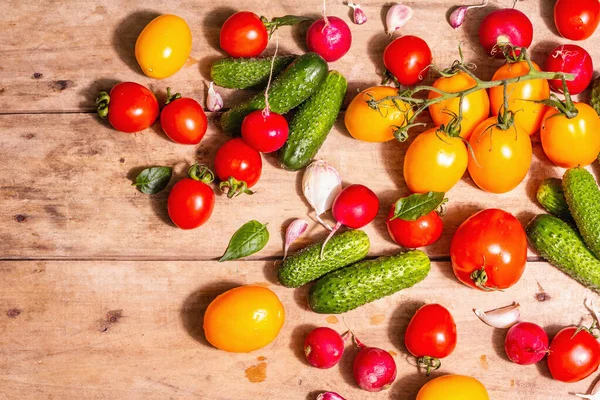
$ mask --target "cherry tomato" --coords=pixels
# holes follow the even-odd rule
[[[527,258],[527,240],[525,232],[519,221],[511,214],[499,209],[486,209],[473,215],[461,224],[452,238],[450,250],[452,265],[455,276],[466,285],[483,290],[506,289],[514,285],[521,277],[525,269]]]
[[[204,224],[210,217],[213,211],[215,202],[215,195],[212,188],[208,185],[214,178],[212,172],[205,167],[194,165],[190,170],[189,177],[181,180],[175,184],[170,193],[168,199],[168,213],[173,223],[182,229],[194,229]]]
[[[383,55],[385,67],[402,85],[410,86],[418,83],[426,76],[430,65],[432,61],[432,54],[430,48],[424,40],[416,36],[406,35],[398,38],[391,42],[386,48]]]
[[[268,153],[279,150],[285,143],[289,134],[289,128],[287,120],[281,115],[271,111],[267,113],[265,110],[256,110],[247,115],[244,119],[241,128],[242,136],[245,142],[259,152]]]
[[[475,128],[484,120],[488,118],[490,105],[488,94],[485,89],[481,89],[464,97],[462,103],[461,137],[468,139]],[[459,115],[459,110],[460,98],[454,98],[437,103],[429,106],[429,111],[435,126],[447,125],[452,119],[454,115]],[[476,86],[476,81],[464,72],[460,72],[450,77],[440,77],[433,83],[433,87],[446,92],[453,93],[466,90]],[[429,95],[429,99],[440,97],[439,93],[430,90]]]
[[[388,231],[392,240],[399,245],[406,248],[416,248],[430,245],[436,242],[441,236],[443,229],[443,223],[437,211],[433,211],[426,215],[421,217],[414,221],[409,221],[398,218],[393,219],[395,208],[393,203],[387,217],[386,223]]]
[[[189,98],[176,98],[169,101],[167,105],[162,110],[160,119],[162,128],[168,137],[176,143],[185,144],[198,144],[204,136],[207,130],[207,117],[201,105],[193,99]]]
[[[431,380],[424,385],[420,390],[415,400],[490,400],[489,394],[483,384],[476,379],[471,377],[458,375],[444,375]]]
[[[539,131],[542,121],[545,106],[530,100],[543,100],[548,99],[550,94],[549,85],[546,80],[536,79],[510,84],[507,89],[509,109],[515,113],[515,121],[527,134],[532,135]],[[499,68],[493,76],[493,80],[502,80],[526,75],[529,71],[529,65],[524,61],[520,62],[508,63]],[[504,104],[504,90],[503,86],[498,86],[490,89],[489,93],[492,115],[498,115]],[[540,67],[533,63],[535,69],[539,71]]]
[[[399,127],[406,126],[406,122],[413,114],[411,107],[406,103],[400,101],[396,103],[401,107],[397,109],[392,102],[388,100],[380,104],[381,112],[371,109],[367,103],[368,100],[380,100],[386,97],[398,95],[398,89],[387,86],[375,86],[364,90],[355,96],[348,107],[345,114],[344,120],[346,128],[352,137],[358,140],[369,142],[383,142],[393,140],[395,130]]]
[[[589,165],[595,161],[600,151],[600,120],[595,110],[585,103],[574,103],[577,110],[577,116],[569,118],[554,108],[549,107],[545,114],[540,135],[543,149],[547,157],[555,164],[564,168]]]
[[[242,138],[236,138],[230,140],[221,146],[217,152],[215,158],[215,172],[217,176],[222,182],[220,188],[223,190],[228,189],[228,198],[243,193],[252,194],[248,189],[254,186],[259,180],[262,170],[262,160],[259,152],[245,143]]]
[[[554,18],[557,29],[562,36],[571,40],[584,40],[590,37],[595,31],[598,26],[600,17],[600,3],[596,0],[558,0],[555,5],[554,12]]]
[[[523,130],[520,125],[516,124],[505,130],[496,126],[498,117],[491,117],[478,126],[469,141],[472,151],[469,155],[468,168],[469,173],[474,182],[483,190],[493,193],[505,193],[517,187],[525,178],[529,170],[532,159],[532,146],[530,138]]]
[[[442,132],[438,132],[438,128],[432,128],[418,135],[410,145],[405,155],[403,172],[406,184],[412,193],[425,193],[430,191],[447,192],[461,179],[467,169],[468,161],[468,151],[462,140],[457,137],[451,137]]]
[[[551,342],[548,357],[548,367],[554,379],[564,382],[576,382],[586,378],[596,371],[600,364],[600,344],[596,338],[588,331],[584,329],[577,333],[578,327],[567,327],[558,332]]]
[[[223,25],[220,32],[220,45],[222,49],[232,57],[255,57],[261,54],[267,46],[268,42],[268,35],[266,27],[258,16],[251,12],[244,11],[238,12],[229,17]]]
[[[583,92],[589,85],[592,79],[594,70],[593,65],[592,58],[586,50],[576,45],[569,44],[559,46],[552,51],[548,57],[546,63],[546,70],[550,72],[561,72],[575,74],[575,79],[570,81],[566,81],[567,88],[570,94],[573,95]],[[563,85],[562,80],[550,80],[549,84],[552,89],[563,94]]]
[[[455,350],[457,339],[456,323],[448,310],[439,304],[428,304],[416,311],[407,328],[405,335],[405,345],[407,349],[411,354],[419,359],[418,363],[427,367],[428,372],[432,367],[436,369],[439,368],[439,358],[445,358]]]
[[[141,131],[151,126],[158,116],[159,110],[158,103],[153,93],[145,87],[136,83],[130,82],[125,82],[115,85],[112,89],[109,96],[106,92],[101,92],[96,101],[98,109],[98,114],[103,118],[108,117],[108,121],[116,130],[129,133]]]
[[[145,75],[158,79],[163,79],[173,75],[183,67],[187,60],[191,51],[192,45],[192,36],[191,31],[186,21],[179,17],[174,15],[166,14],[158,17],[151,21],[143,30],[140,34],[136,42],[135,49],[135,54],[137,61]]]

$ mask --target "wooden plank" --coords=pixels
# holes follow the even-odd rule
[[[148,0],[142,6],[136,1],[105,1],[100,4],[93,1],[54,1],[51,6],[41,2],[8,0],[0,17],[0,113],[73,111],[92,110],[94,98],[100,90],[106,90],[119,81],[136,81],[146,85],[163,97],[168,85],[190,96],[204,100],[211,62],[223,56],[218,47],[218,36],[221,24],[236,10],[246,9],[271,17],[289,14],[303,14],[316,17],[321,7],[321,0],[303,0],[301,8],[297,2],[246,1],[230,0],[220,1],[217,6],[207,6],[205,2]],[[415,9],[415,16],[402,30],[402,34],[414,34],[427,39],[438,65],[445,67],[457,58],[457,44],[462,41],[466,60],[478,64],[477,74],[488,80],[501,62],[488,59],[481,49],[476,36],[479,24],[487,10],[472,10],[463,28],[454,31],[446,21],[447,10],[456,4],[451,0],[424,1],[413,0],[404,2]],[[142,75],[134,57],[135,40],[147,22],[161,13],[175,13],[186,19],[193,33],[193,49],[187,65],[172,77],[159,82]],[[353,36],[353,46],[347,56],[330,65],[345,75],[350,83],[348,99],[359,89],[378,83],[383,70],[382,53],[390,39],[384,31],[382,2],[373,0],[360,2],[369,18],[366,24],[359,26],[350,23]],[[544,2],[519,2],[519,9],[529,16],[537,28],[532,48],[534,60],[542,64],[550,50],[561,40],[553,25],[552,6]],[[279,31],[281,54],[306,52],[304,40],[307,25],[294,28],[285,27]],[[340,2],[328,2],[328,13],[349,19],[349,9]],[[583,44],[595,60],[600,56],[597,36]],[[227,107],[249,93],[223,90]],[[509,6],[508,2],[492,1],[492,5]],[[272,54],[274,42],[265,53]]]
[[[174,227],[167,216],[166,205],[169,189],[155,196],[144,195],[129,185],[141,169],[153,165],[173,165],[176,172],[171,185],[183,176],[194,158],[211,166],[217,147],[228,138],[212,126],[198,148],[175,144],[168,140],[157,125],[147,132],[134,135],[116,132],[90,114],[66,115],[7,115],[0,117],[0,159],[4,161],[0,167],[0,254],[5,258],[62,258],[213,259],[222,255],[232,234],[244,223],[253,218],[270,225],[271,238],[266,248],[252,258],[275,258],[282,254],[282,232],[293,218],[306,217],[310,210],[301,193],[301,173],[290,173],[279,168],[274,155],[264,155],[263,174],[254,196],[244,196],[231,200],[220,194],[210,222],[197,230],[183,231]],[[394,142],[372,144],[357,141],[348,136],[340,119],[318,155],[339,169],[345,183],[365,183],[381,197],[381,210],[376,220],[365,228],[372,241],[371,255],[379,255],[397,251],[398,247],[390,241],[385,226],[385,218],[391,204],[407,191],[402,176],[403,155],[407,145]],[[450,191],[443,238],[427,250],[432,257],[447,257],[453,232],[463,220],[479,209],[500,207],[514,214],[525,224],[541,209],[535,204],[535,190],[545,176],[561,176],[561,169],[549,165],[538,146],[529,178],[513,191],[503,195],[488,194],[478,189],[467,176]],[[311,219],[311,230],[294,246],[297,248],[326,235],[326,231]]]
[[[594,378],[568,385],[551,380],[545,365],[522,367],[507,361],[503,353],[504,331],[490,328],[479,321],[472,311],[473,306],[488,309],[518,301],[523,305],[523,318],[541,324],[552,335],[563,326],[591,321],[582,299],[596,296],[546,263],[530,263],[522,280],[513,288],[501,293],[484,293],[466,287],[455,280],[448,263],[434,263],[431,274],[422,284],[338,317],[317,314],[305,309],[306,288],[291,290],[275,284],[274,268],[270,262],[234,262],[223,264],[212,262],[89,262],[54,261],[50,262],[0,262],[0,278],[3,288],[0,295],[0,398],[38,399],[51,398],[205,399],[314,399],[317,390],[336,390],[350,399],[371,398],[353,384],[350,369],[354,351],[349,347],[339,367],[324,371],[309,367],[303,359],[302,346],[304,336],[312,327],[326,325],[343,332],[348,325],[367,344],[394,351],[399,376],[390,391],[378,394],[379,399],[412,400],[426,378],[417,372],[403,345],[403,333],[415,309],[424,303],[439,302],[448,307],[456,319],[459,337],[457,349],[434,375],[452,372],[473,375],[485,383],[493,400],[532,399],[565,400],[570,392],[586,392]],[[207,304],[218,294],[234,286],[250,283],[265,285],[277,293],[285,306],[287,319],[283,329],[274,343],[263,349],[247,354],[229,354],[210,347],[202,336],[202,316]],[[541,303],[534,298],[543,286],[548,298]]]

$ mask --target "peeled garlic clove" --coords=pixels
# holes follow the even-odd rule
[[[334,392],[326,392],[319,394],[316,399],[317,400],[345,400],[343,397],[338,394]]]
[[[511,327],[519,321],[521,312],[520,311],[521,307],[518,303],[514,303],[511,305],[484,312],[484,311],[477,309],[473,309],[474,312],[483,322],[492,327],[500,329],[506,329]]]
[[[353,19],[355,24],[361,25],[367,22],[367,18],[366,15],[359,4],[356,4],[350,1],[349,0],[346,4],[351,8],[353,9]]]
[[[221,95],[214,90],[213,82],[210,82],[208,91],[207,102],[207,107],[210,111],[215,112],[220,110],[223,106],[223,101]]]
[[[401,28],[411,19],[414,13],[413,9],[405,5],[399,4],[394,4],[388,11],[386,15],[386,21],[387,33],[391,35],[392,33]]]
[[[287,227],[286,232],[283,261],[286,259],[289,248],[293,242],[305,232],[308,226],[308,224],[305,220],[301,219],[296,219]]]
[[[322,160],[317,160],[310,164],[305,170],[302,183],[303,193],[308,202],[315,211],[317,220],[328,229],[331,230],[330,226],[321,220],[320,216],[331,208],[335,199],[342,189],[342,181],[338,172],[326,162]]]

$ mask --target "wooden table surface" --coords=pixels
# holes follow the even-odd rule
[[[0,399],[314,399],[320,390],[335,390],[349,399],[412,399],[427,379],[417,371],[403,345],[403,333],[412,314],[422,303],[439,302],[450,308],[458,324],[459,340],[457,350],[434,375],[457,373],[475,376],[486,385],[493,400],[568,399],[571,392],[586,392],[595,381],[595,375],[575,385],[553,382],[544,363],[524,368],[508,362],[503,352],[504,332],[487,327],[472,314],[473,306],[488,309],[519,301],[526,319],[544,326],[552,335],[563,326],[591,321],[583,301],[595,295],[531,253],[526,273],[517,286],[500,293],[481,293],[456,282],[448,260],[449,241],[456,227],[474,211],[497,206],[515,214],[524,223],[541,210],[533,200],[538,183],[547,176],[561,176],[562,171],[548,163],[538,144],[529,176],[518,188],[505,195],[490,195],[476,188],[467,176],[447,194],[450,199],[442,240],[426,250],[434,261],[431,274],[422,284],[338,317],[316,314],[305,308],[307,289],[288,290],[277,284],[274,262],[282,255],[282,231],[288,222],[311,211],[300,191],[301,174],[280,170],[273,155],[264,156],[264,170],[255,195],[230,200],[218,195],[215,211],[208,224],[194,231],[182,231],[171,225],[166,210],[168,190],[150,197],[130,187],[131,180],[144,166],[174,165],[176,182],[194,159],[211,164],[216,148],[228,138],[218,129],[218,114],[209,114],[209,132],[198,147],[178,145],[168,140],[157,125],[142,134],[118,134],[92,112],[95,95],[120,81],[135,81],[149,86],[162,99],[168,85],[203,102],[211,63],[224,55],[218,49],[218,28],[233,11],[247,9],[270,17],[291,14],[318,16],[321,0],[285,1],[113,0],[31,1],[7,0],[0,15]],[[227,289],[246,283],[265,285],[277,293],[286,307],[287,320],[275,343],[251,354],[229,354],[210,347],[202,335],[202,315],[209,301]],[[384,221],[389,204],[407,192],[401,173],[405,143],[367,144],[349,138],[341,117],[318,155],[339,169],[345,182],[366,184],[379,194],[383,206],[376,220],[366,228],[372,243],[370,257],[399,251],[387,236]],[[353,351],[349,348],[339,367],[324,371],[310,368],[303,359],[302,342],[308,330],[324,324],[343,332],[348,325],[366,343],[392,351],[398,366],[398,378],[390,390],[377,394],[364,393],[354,384],[350,373]],[[438,65],[447,65],[457,57],[457,43],[462,42],[467,60],[478,63],[477,73],[486,80],[501,63],[485,58],[477,42],[477,27],[485,11],[475,10],[461,29],[453,32],[444,17],[455,0],[417,1],[405,1],[415,9],[415,16],[401,32],[419,35],[428,41]],[[149,20],[162,13],[175,13],[186,19],[193,32],[193,50],[187,65],[173,77],[160,81],[142,76],[132,52],[137,35]],[[355,38],[350,53],[330,66],[344,73],[349,82],[348,101],[357,91],[378,83],[383,49],[390,40],[384,32],[382,1],[362,1],[369,20],[364,26],[350,24],[348,8],[337,1],[329,4],[329,14],[346,18]],[[269,223],[272,238],[265,249],[244,261],[217,263],[234,231],[250,218]],[[532,58],[542,64],[551,48],[565,41],[557,35],[552,19],[553,0],[519,1],[519,6],[536,26]],[[306,26],[280,29],[281,53],[302,53]],[[327,234],[312,219],[309,233],[293,247],[298,248]],[[600,60],[600,36],[596,35],[583,44],[596,60]],[[251,94],[222,90],[226,107]],[[512,0],[495,0],[490,7],[511,6]]]

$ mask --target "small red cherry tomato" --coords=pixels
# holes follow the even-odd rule
[[[214,175],[208,168],[196,164],[189,169],[189,177],[181,180],[174,185],[168,197],[168,213],[173,223],[182,229],[194,229],[204,224],[211,217],[215,202],[215,195],[213,189],[207,184],[213,181]]]
[[[578,327],[567,327],[558,332],[551,342],[548,357],[548,367],[554,379],[564,382],[576,382],[586,378],[596,371],[600,364],[600,342],[586,329],[582,329],[578,331]]]
[[[251,12],[244,11],[238,12],[229,17],[223,25],[220,32],[220,45],[222,49],[232,57],[255,57],[261,54],[267,46],[268,42],[268,35],[266,27],[258,16]]]
[[[124,82],[116,85],[110,90],[110,95],[105,92],[101,92],[96,100],[96,105],[98,110],[98,114],[103,118],[108,118],[109,123],[118,131],[129,133],[138,132],[146,129],[152,125],[158,116],[159,112],[159,107],[155,96],[150,90],[139,84],[132,82]]]
[[[597,0],[558,0],[555,5],[554,12],[554,18],[557,29],[562,36],[571,40],[583,40],[589,38],[595,31],[598,26],[600,19],[600,2]]]
[[[217,176],[221,181],[220,188],[222,191],[226,191],[229,198],[243,193],[250,194],[254,193],[248,189],[252,187],[259,181],[262,170],[262,161],[260,153],[249,145],[241,138],[236,138],[230,140],[221,146],[217,152],[215,158],[215,172]]]
[[[190,98],[179,98],[177,94],[171,97],[168,89],[168,101],[161,113],[161,124],[162,128],[168,137],[176,143],[185,144],[198,144],[204,136],[207,130],[207,118],[205,112],[198,102]]]
[[[385,67],[401,84],[408,86],[414,85],[421,81],[427,74],[430,65],[432,61],[432,54],[430,48],[424,40],[416,36],[406,35],[398,38],[391,42],[386,48],[383,55]]]
[[[566,81],[567,88],[570,94],[573,95],[583,92],[589,85],[592,79],[594,70],[592,58],[586,50],[579,46],[569,44],[559,46],[552,51],[548,57],[546,63],[546,70],[550,72],[561,72],[574,74],[574,80]],[[563,92],[563,85],[562,80],[548,80],[549,84],[552,89],[561,93]]]
[[[285,143],[289,134],[289,128],[287,120],[280,114],[270,111],[268,113],[263,110],[256,110],[247,115],[243,121],[241,129],[243,139],[246,143],[259,152],[268,153],[279,150]]]
[[[443,223],[437,211],[433,211],[426,215],[421,217],[414,221],[409,221],[398,218],[392,219],[395,212],[395,204],[391,205],[386,221],[388,232],[395,243],[406,248],[415,248],[427,246],[436,242],[441,236],[443,229]]]

